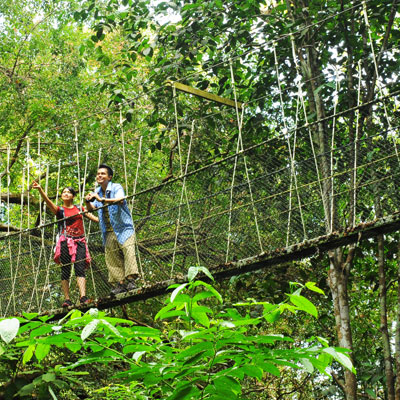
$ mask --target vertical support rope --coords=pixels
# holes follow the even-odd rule
[[[7,189],[8,187],[7,194],[7,234],[11,233],[10,232],[10,187],[11,183],[10,170],[10,166],[11,150],[9,142],[7,145],[7,169],[6,173],[7,177]],[[10,256],[11,258],[11,254],[10,252]]]
[[[98,160],[97,165],[98,167],[101,163],[102,149],[102,148],[100,148],[98,152]],[[96,191],[97,187],[97,180],[95,179],[94,187],[94,191]]]
[[[125,184],[126,196],[128,196],[128,185],[127,170],[126,161],[125,142],[125,136],[123,126],[122,107],[121,103],[119,106],[120,116],[119,122],[120,122],[121,136],[123,155],[124,170]]]
[[[79,152],[78,133],[78,124],[77,120],[74,120],[74,125],[75,137],[74,137],[76,153],[77,165],[78,188],[79,192],[80,202],[80,206],[82,203],[82,199],[81,180],[80,171]]]
[[[47,262],[47,257],[45,253],[44,257],[45,259],[46,273],[45,277],[43,290],[39,308],[39,313],[41,309],[43,304],[45,292],[47,287],[49,294],[50,299],[51,297],[50,283],[49,279],[50,275],[50,262],[51,258]],[[49,171],[49,164],[47,164],[46,171],[45,193],[47,194],[48,193]],[[55,223],[53,226],[53,231],[52,242],[50,243],[54,243],[55,231]],[[45,228],[41,227],[42,236],[44,241],[44,229]],[[51,246],[49,250],[50,258],[52,255],[52,247]],[[46,208],[46,204],[44,201],[44,211]],[[45,248],[44,244],[43,242],[43,247]]]
[[[178,238],[180,226],[181,212],[182,212],[183,196],[185,196],[186,204],[188,212],[189,220],[191,227],[192,231],[196,257],[197,263],[200,266],[200,260],[197,242],[193,222],[189,201],[186,188],[186,176],[188,168],[190,157],[194,127],[194,121],[192,121],[192,126],[189,146],[188,149],[188,153],[185,166],[185,172],[183,172],[183,167],[180,144],[179,131],[179,127],[177,110],[176,93],[175,87],[173,87],[174,105],[175,113],[176,131],[177,129],[178,143],[179,156],[180,164],[180,170],[181,176],[185,175],[182,182],[182,187],[181,196],[178,209],[178,216],[174,242],[173,257],[171,266],[170,277],[172,278],[173,273],[174,269]]]
[[[189,162],[191,151],[193,137],[194,129],[194,122],[196,121],[192,121],[192,123],[190,139],[188,150],[187,161],[186,159],[185,173],[184,171],[185,176],[182,189],[183,188],[185,195],[186,203],[188,210],[189,220],[191,225],[193,237],[193,242],[194,242],[197,264],[200,265],[200,260],[197,242],[192,216],[191,209],[189,202],[187,191],[186,182]]]
[[[141,161],[141,156],[142,142],[143,136],[140,136],[139,140],[138,157],[136,169],[135,178],[133,188],[133,196],[131,202],[131,214],[133,217],[134,201],[135,203],[137,184]],[[134,230],[135,240],[136,252],[138,260],[139,273],[142,278],[144,281],[144,277],[141,259],[139,247],[136,234],[136,229]]]
[[[376,82],[381,98],[385,97],[384,96],[380,79],[380,75],[377,62],[375,51],[372,38],[372,34],[371,30],[367,11],[366,3],[367,2],[363,1],[363,14],[365,23],[368,30],[368,33],[371,51],[373,59],[374,66],[376,77]],[[391,131],[392,127],[388,116],[386,104],[387,103],[383,102],[384,111],[389,127]],[[397,147],[396,149],[396,155],[397,153]]]
[[[3,179],[1,175],[0,177],[0,217],[3,218],[3,214],[2,209],[3,211],[2,193],[2,185]],[[2,296],[0,296],[0,314],[1,316],[2,308]],[[0,268],[0,276],[2,276],[4,275]],[[8,240],[9,242],[9,237]],[[6,177],[7,179],[7,176]]]
[[[334,117],[333,118],[331,143],[330,156],[331,183],[331,201],[330,207],[331,207],[330,211],[331,215],[330,220],[331,221],[330,226],[330,233],[334,232],[333,231],[334,223],[334,172],[333,174],[334,168],[333,158],[335,145],[336,121],[336,115],[337,107],[339,100],[340,81],[339,80],[338,70],[336,69],[335,73],[336,81],[333,112]]]
[[[39,300],[37,284],[37,280],[39,272],[40,264],[36,265],[33,255],[31,236],[28,230],[28,240],[31,263],[34,279],[34,283],[30,303],[28,307],[28,311],[30,311],[33,302],[36,297],[36,305],[39,306]],[[27,206],[28,228],[31,224],[30,222],[31,218],[30,213],[30,197],[29,193],[30,183],[30,173],[31,175],[30,167],[34,165],[32,159],[30,155],[30,141],[28,137],[27,141],[26,160],[27,167],[26,165],[27,176],[26,180],[27,186],[26,185],[27,199]],[[24,188],[22,188],[22,192],[24,192]]]
[[[9,142],[7,145],[7,168],[6,175],[7,179],[6,179],[8,191],[7,189],[7,235],[9,235],[10,231],[10,186],[11,182],[10,173],[10,166],[11,150]],[[8,238],[8,246],[10,262],[10,276],[11,282],[12,284],[13,270],[13,258],[10,238]],[[6,311],[3,315],[4,316],[6,315]]]
[[[301,80],[299,78],[298,85],[298,90],[300,94],[300,97],[303,111],[305,120],[305,125],[308,130],[309,138],[314,160],[319,188],[322,202],[325,216],[329,230],[331,229],[330,213],[325,209],[325,200],[322,187],[317,157],[315,150],[313,139],[310,126],[308,121],[307,112],[304,99]],[[300,71],[299,73],[300,68],[298,64],[296,53],[296,49],[293,36],[291,36],[292,52],[293,59],[296,66],[296,70],[298,71],[298,75],[301,76]]]
[[[137,184],[139,173],[141,162],[141,156],[142,142],[143,136],[140,136],[139,142],[138,157],[135,175],[135,178],[133,188],[133,196],[131,202],[131,213],[133,213],[133,206],[134,206]]]
[[[40,184],[41,172],[41,135],[39,131],[38,134],[38,158],[39,162],[37,178],[38,183]],[[43,224],[42,223],[42,208],[39,203],[39,225]]]
[[[38,264],[37,269],[37,273],[35,279],[35,287],[37,287],[37,279],[40,272],[40,268],[42,261],[42,257],[46,259],[45,249],[44,234],[44,229],[40,229],[41,235],[41,245],[38,259],[37,264]],[[41,136],[39,131],[38,133],[38,140],[37,144],[38,146],[37,153],[38,161],[37,180],[40,184],[41,172]],[[41,310],[42,304],[46,286],[47,278],[47,273],[43,284],[43,288],[41,289],[42,293],[40,301],[38,297],[38,311],[40,314]],[[39,201],[39,228],[42,224],[43,217],[42,212],[42,207]],[[47,191],[48,177],[48,169],[47,167],[46,180],[46,186],[45,190]],[[37,288],[37,296],[40,297],[39,291]],[[29,197],[29,192],[28,195]]]
[[[275,66],[278,84],[279,93],[280,97],[280,104],[282,120],[284,124],[284,131],[287,142],[290,159],[291,176],[290,177],[289,200],[289,207],[287,228],[286,247],[288,247],[289,243],[291,222],[292,206],[292,201],[293,181],[294,181],[296,190],[299,209],[303,230],[303,238],[306,239],[306,233],[303,215],[302,210],[302,206],[298,187],[296,171],[295,164],[295,155],[296,145],[297,129],[295,131],[294,138],[294,146],[292,151],[291,147],[290,138],[288,134],[288,131],[284,109],[283,99],[281,85],[281,81],[279,76],[278,61],[276,53],[276,42],[274,42],[273,50],[274,54]],[[296,117],[296,129],[297,127],[298,109],[299,96],[297,96]]]
[[[27,172],[27,226],[29,227],[31,226],[30,221],[30,198],[29,194],[30,176],[31,170],[30,172],[30,167],[33,166],[33,161],[30,156],[30,140],[31,139],[27,138],[26,149],[26,157],[25,157]]]
[[[193,221],[189,202],[186,187],[186,181],[187,177],[186,176],[188,169],[189,162],[190,158],[193,134],[194,130],[194,121],[192,121],[192,126],[190,140],[188,149],[188,153],[185,167],[184,176],[182,184],[182,188],[180,200],[179,205],[179,220],[180,222],[181,211],[181,207],[183,203],[183,198],[185,195],[186,204],[188,209],[189,221],[191,225],[196,256],[197,264],[200,265],[200,260],[195,232],[193,224]],[[176,251],[177,235],[175,240],[174,255]],[[172,277],[174,264],[172,264],[171,271],[171,279]]]
[[[177,110],[176,95],[176,91],[175,86],[172,87],[173,91],[173,100],[175,115],[175,119],[177,139],[178,149],[180,164],[180,175],[182,176],[183,172],[182,167],[182,163],[180,147],[179,130],[178,117]],[[175,236],[174,243],[173,253],[171,267],[170,276],[172,277],[173,272],[175,264],[175,260],[177,247],[178,238],[180,226],[181,210],[181,202],[179,203],[178,212],[178,216],[176,222]]]
[[[359,108],[361,100],[361,60],[359,60],[358,67],[358,80],[359,78],[358,85],[357,103],[356,118],[356,128],[354,142],[354,156],[353,179],[353,215],[352,226],[355,226],[356,222],[356,203],[357,197],[356,199],[357,193],[357,165],[358,151],[357,153],[358,145],[359,123],[359,119],[360,113]]]
[[[240,148],[243,153],[244,147],[243,149],[242,131],[244,112],[245,107],[243,104],[242,110],[242,114],[240,118],[239,114],[237,96],[234,76],[233,69],[232,60],[230,60],[230,69],[232,86],[234,97],[236,114],[237,118],[238,128],[238,142],[240,142]],[[250,178],[248,169],[247,164],[247,158],[244,154],[243,158],[245,169],[246,177],[248,185],[250,197],[256,230],[258,240],[260,248],[261,253],[264,252],[258,223],[257,212],[254,201]]]
[[[85,165],[83,181],[82,188],[82,194],[81,201],[80,205],[82,211],[83,209],[83,200],[85,196],[86,178],[87,174],[88,162],[89,154],[87,151],[85,154]],[[87,233],[88,231],[90,234],[91,226],[91,220],[89,220],[89,228],[88,230],[86,229],[85,218],[83,218],[84,222],[83,225],[84,231],[84,235],[86,239],[87,244],[89,243],[90,237]],[[97,294],[96,285],[93,272],[93,268],[90,266],[91,279],[94,293],[95,294],[95,298],[98,298]]]
[[[85,164],[83,181],[82,188],[82,197],[80,201],[80,204],[82,210],[83,202],[84,197],[85,199],[86,189],[86,180],[88,164],[88,152],[86,152],[85,155]]]
[[[18,251],[16,259],[16,265],[14,271],[11,270],[11,285],[12,285],[10,297],[6,308],[5,315],[8,315],[8,310],[11,304],[13,305],[13,312],[15,315],[16,311],[15,292],[15,288],[16,280],[20,262],[22,245],[23,221],[23,208],[24,200],[23,196],[25,181],[25,174],[26,168],[24,167],[22,171],[22,185],[21,189],[20,212],[20,227],[19,238]]]
[[[177,103],[176,99],[177,95],[176,94],[176,90],[175,86],[172,87],[173,91],[173,96],[174,102],[173,100],[174,105],[175,117],[176,128],[177,140],[178,149],[180,166],[180,171],[181,177],[183,173],[181,149],[180,140],[179,126],[178,119]]]
[[[376,58],[375,51],[372,38],[372,34],[370,26],[369,21],[366,4],[365,0],[363,2],[363,12],[365,24],[368,29],[368,34],[370,45],[374,66],[376,77],[376,82],[379,92],[381,98],[385,97],[384,96],[379,73],[378,66]],[[400,165],[400,159],[398,151],[396,139],[392,132],[392,125],[389,118],[385,101],[383,101],[384,114],[388,124],[390,135],[392,139],[396,156]]]

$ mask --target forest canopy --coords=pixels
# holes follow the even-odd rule
[[[55,202],[62,187],[76,186],[80,203],[95,186],[96,167],[103,161],[113,166],[116,180],[126,188],[138,239],[138,253],[142,258],[143,284],[185,277],[190,267],[210,268],[273,253],[329,235],[342,235],[389,217],[395,219],[394,228],[377,230],[368,241],[362,237],[298,261],[289,261],[214,284],[203,283],[181,287],[189,292],[166,296],[164,309],[157,299],[113,309],[104,314],[74,312],[56,326],[21,306],[23,296],[36,297],[20,284],[20,293],[2,282],[3,293],[14,290],[13,307],[21,316],[18,322],[8,318],[14,338],[0,348],[3,392],[29,397],[33,393],[41,398],[73,398],[64,383],[78,386],[86,398],[169,398],[243,398],[256,399],[367,398],[400,399],[400,351],[399,238],[397,233],[399,154],[399,6],[397,0],[340,1],[320,0],[169,1],[99,0],[79,1],[3,0],[0,5],[0,240],[14,234],[14,244],[1,240],[2,278],[13,273],[13,256],[24,253],[17,239],[27,230],[37,245],[38,229],[54,220],[32,189],[33,179],[40,182]],[[211,339],[217,343],[236,341],[227,358],[205,344]],[[163,357],[165,377],[152,371],[151,362]],[[103,264],[100,236],[93,229],[93,245]],[[58,326],[70,341],[63,347],[53,334]],[[90,359],[97,363],[96,377],[86,385],[81,377],[93,372]],[[26,245],[26,256],[36,262],[36,252]],[[197,326],[202,333],[192,341],[189,332]],[[182,386],[166,383],[171,378],[183,381]],[[265,358],[266,349],[273,354],[274,364]],[[178,336],[180,328],[187,330],[188,338]],[[137,342],[129,343],[128,335],[137,336]],[[167,340],[180,342],[175,350]],[[184,85],[197,95],[178,89]],[[151,343],[141,341],[140,331]],[[144,384],[140,375],[149,374]],[[93,342],[85,342],[93,334]]]

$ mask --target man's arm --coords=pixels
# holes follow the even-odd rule
[[[94,222],[98,222],[97,223],[99,222],[99,218],[91,213],[85,213],[84,216],[90,220]]]

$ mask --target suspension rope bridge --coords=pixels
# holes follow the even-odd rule
[[[272,89],[279,98],[279,109],[268,140],[245,148],[247,108],[249,104],[238,102],[233,64],[229,62],[233,99],[226,99],[192,88],[180,82],[169,83],[175,111],[174,119],[177,157],[171,161],[173,174],[160,184],[154,176],[155,171],[145,171],[150,154],[144,151],[144,142],[149,138],[141,136],[135,140],[136,155],[128,152],[122,111],[119,107],[120,144],[113,146],[114,158],[122,163],[118,167],[121,172],[116,181],[123,184],[135,226],[136,252],[141,284],[138,289],[112,298],[99,225],[85,221],[85,233],[93,262],[87,274],[88,295],[93,299],[92,307],[105,308],[158,295],[165,292],[171,283],[184,281],[188,266],[205,265],[217,279],[315,255],[348,244],[400,229],[400,195],[397,184],[400,174],[399,127],[395,112],[400,92],[383,87],[372,39],[369,34],[371,54],[376,78],[377,90],[373,99],[362,102],[363,68],[357,64],[358,93],[355,105],[345,110],[338,110],[341,79],[337,71],[334,77],[335,91],[331,115],[311,118],[307,111],[305,92],[294,38],[289,36],[296,78],[288,91],[281,79],[275,44],[270,47],[275,63],[276,87]],[[30,139],[26,141],[26,161],[22,170],[19,206],[11,201],[9,191],[4,195],[2,189],[4,179],[6,188],[11,187],[11,145],[7,146],[5,171],[0,180],[0,203],[3,214],[0,241],[0,316],[6,316],[29,312],[61,315],[60,267],[53,262],[57,224],[29,191],[34,179],[44,179],[44,191],[57,202],[64,172],[75,167],[80,206],[92,182],[88,179],[88,170],[95,170],[109,150],[100,149],[81,155],[78,137],[79,123],[73,122],[76,159],[60,160],[56,166],[42,160],[40,134],[33,161]],[[183,130],[179,120],[177,91],[193,94],[234,108],[236,120],[235,152],[201,167],[193,158],[193,152],[199,142],[196,119],[192,121],[183,141]],[[367,132],[358,130],[366,109],[373,127]],[[342,140],[349,130],[347,119],[351,114],[355,119],[354,138]],[[295,117],[288,117],[284,111],[289,98],[295,105]],[[321,128],[329,140],[322,142],[315,139]],[[127,169],[128,160],[135,160],[135,168]],[[364,6],[363,13],[368,28],[368,13]],[[50,186],[51,170],[56,177]],[[49,194],[49,187],[56,187],[55,192]],[[32,208],[39,214],[32,218]]]

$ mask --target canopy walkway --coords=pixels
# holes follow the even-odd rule
[[[400,160],[393,129],[357,141],[357,159],[353,157],[355,146],[351,141],[347,146],[333,146],[328,152],[313,156],[308,140],[297,140],[295,158],[290,150],[290,135],[276,137],[198,169],[188,170],[188,161],[182,175],[160,185],[139,191],[127,197],[133,213],[137,239],[137,258],[144,287],[115,301],[107,297],[110,289],[99,228],[92,223],[86,227],[93,263],[87,274],[89,295],[96,300],[94,304],[102,307],[163,293],[171,280],[183,280],[189,265],[205,265],[218,277],[230,276],[277,263],[311,256],[319,251],[323,251],[381,233],[397,230],[400,224],[399,209],[400,195],[397,184],[400,172]],[[2,293],[0,304],[1,316],[18,314],[23,311],[41,313],[58,308],[61,300],[59,266],[53,263],[53,254],[56,226],[53,221],[35,227],[7,233],[1,237],[0,282]],[[320,167],[325,162],[332,166],[332,173],[321,177]],[[303,138],[309,127],[297,127],[296,135]],[[380,205],[378,215],[376,205],[377,200]]]
[[[277,78],[269,93],[252,100],[253,104],[240,103],[236,93],[233,64],[224,60],[217,68],[226,68],[224,77],[231,76],[231,100],[188,87],[186,83],[195,81],[194,76],[162,87],[163,93],[171,93],[176,115],[163,125],[171,137],[169,157],[153,156],[153,150],[161,150],[160,142],[152,143],[150,138],[130,131],[128,142],[120,109],[120,137],[105,150],[90,144],[93,151],[80,155],[76,121],[68,146],[75,144],[77,153],[53,165],[42,154],[38,135],[37,150],[26,140],[26,156],[17,182],[12,182],[21,192],[13,195],[3,189],[11,186],[10,166],[13,162],[11,148],[7,148],[7,160],[2,161],[4,173],[0,177],[0,316],[7,316],[28,312],[61,314],[60,268],[53,260],[57,224],[38,200],[38,195],[30,190],[33,179],[40,179],[47,193],[57,203],[59,189],[72,183],[68,175],[76,180],[81,204],[87,191],[93,190],[94,173],[101,162],[110,162],[117,173],[113,180],[123,184],[135,225],[137,259],[141,276],[141,288],[115,298],[109,298],[110,287],[99,226],[86,221],[86,235],[93,262],[87,273],[87,292],[94,306],[104,308],[164,293],[170,283],[184,280],[188,267],[195,265],[206,266],[218,279],[289,261],[308,257],[384,233],[398,231],[400,226],[400,194],[398,188],[400,174],[399,95],[397,73],[381,71],[382,60],[393,61],[399,50],[384,41],[377,56],[369,27],[367,6],[365,2],[356,5],[365,20],[366,33],[361,58],[352,64],[350,58],[342,69],[333,66],[341,57],[332,55],[331,63],[305,78],[305,51],[293,36],[302,34],[302,27],[291,35],[283,35],[280,42],[263,44],[270,52],[269,76]],[[216,143],[211,157],[195,158],[211,148],[212,129],[223,131],[225,141],[233,145],[223,147],[222,155]],[[252,124],[260,120],[267,140],[252,137]],[[287,45],[286,59],[278,61],[276,50],[277,45]],[[349,77],[357,83],[341,97],[341,88]],[[216,119],[209,102],[220,102],[222,110]],[[196,100],[179,102],[187,93],[202,97]],[[206,103],[206,107],[193,107],[196,101]],[[198,120],[190,119],[195,108]],[[223,119],[227,124],[216,126]],[[387,39],[392,28],[388,25]]]

